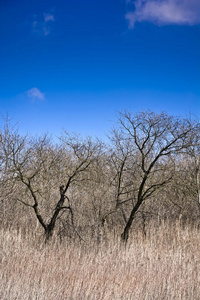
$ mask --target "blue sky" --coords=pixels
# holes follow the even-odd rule
[[[104,138],[116,120],[116,113],[125,109],[135,112],[149,109],[159,112],[163,110],[175,115],[185,115],[191,113],[200,118],[200,0],[100,0],[48,0],[32,1],[0,0],[0,114],[8,114],[16,123],[18,120],[21,133],[40,134],[48,132],[59,136],[63,128],[70,132],[75,131],[84,135],[90,135]]]

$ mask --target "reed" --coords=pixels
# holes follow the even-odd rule
[[[149,227],[145,240],[140,232],[132,234],[126,247],[118,241],[111,238],[97,245],[93,241],[88,245],[72,243],[59,243],[56,239],[47,245],[41,242],[41,238],[35,234],[27,233],[22,233],[18,230],[4,229],[0,230],[0,300],[60,300],[68,299],[72,300],[101,299],[127,299],[142,300],[170,299],[178,300],[199,299],[200,291],[200,235],[197,226],[181,226],[180,222],[173,223],[164,222],[158,227],[152,223]]]

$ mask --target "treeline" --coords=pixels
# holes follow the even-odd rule
[[[200,122],[191,118],[181,118],[170,116],[165,113],[158,114],[148,111],[133,114],[129,112],[119,113],[116,126],[111,132],[108,144],[88,137],[83,139],[78,135],[63,132],[56,145],[48,135],[37,137],[21,136],[15,126],[7,119],[2,124],[0,131],[0,216],[1,226],[12,226],[18,228],[37,228],[38,232],[42,230],[47,240],[56,235],[63,239],[79,239],[86,242],[93,239],[100,241],[109,232],[121,236],[122,241],[127,241],[130,233],[140,228],[145,236],[147,223],[153,219],[160,221],[165,218],[173,220],[179,218],[186,222],[199,222],[200,215]]]

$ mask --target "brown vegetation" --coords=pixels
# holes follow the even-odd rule
[[[148,223],[152,218],[169,219],[183,218],[192,221],[199,219],[200,209],[199,197],[200,193],[199,180],[199,158],[200,124],[195,120],[171,117],[165,113],[157,114],[153,112],[144,112],[135,114],[125,113],[119,115],[119,126],[115,128],[110,136],[110,144],[106,145],[98,140],[94,141],[90,138],[83,139],[77,135],[70,135],[65,131],[56,145],[47,135],[38,138],[28,137],[22,137],[7,119],[0,131],[0,196],[1,205],[0,210],[2,226],[24,227],[25,223],[29,228],[37,226],[39,230],[43,230],[47,240],[55,234],[60,236],[60,239],[78,239],[87,241],[94,238],[99,242],[103,236],[105,231],[113,231],[120,235],[124,241],[128,240],[130,230],[137,230],[138,226],[143,228],[144,235]]]
[[[126,247],[116,240],[103,241],[99,246],[91,242],[89,245],[72,243],[61,243],[53,239],[49,245],[41,246],[41,239],[36,235],[24,234],[16,230],[0,230],[0,243],[1,247],[0,256],[1,263],[0,280],[0,299],[30,300],[62,300],[69,299],[73,300],[88,299],[126,299],[143,300],[170,299],[178,300],[199,299],[200,289],[200,254],[199,250],[200,244],[200,237],[198,227],[188,225],[183,228],[180,223],[162,222],[158,228],[153,222],[147,231],[146,239],[138,232],[131,236]]]
[[[200,237],[199,233],[200,217],[200,123],[195,120],[171,117],[164,113],[144,112],[135,114],[125,113],[119,115],[119,123],[110,136],[110,142],[106,145],[97,139],[87,138],[83,139],[78,135],[64,132],[57,144],[47,135],[37,138],[21,136],[16,128],[7,119],[0,129],[0,251],[1,268],[0,273],[0,299],[6,300],[19,299],[73,299],[148,299],[198,299],[199,294]]]

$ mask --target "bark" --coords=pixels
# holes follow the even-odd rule
[[[143,201],[142,199],[138,199],[137,203],[136,204],[132,210],[130,216],[126,225],[122,234],[121,233],[121,238],[122,242],[123,242],[127,243],[129,236],[129,232],[134,219],[135,215],[140,207]]]

